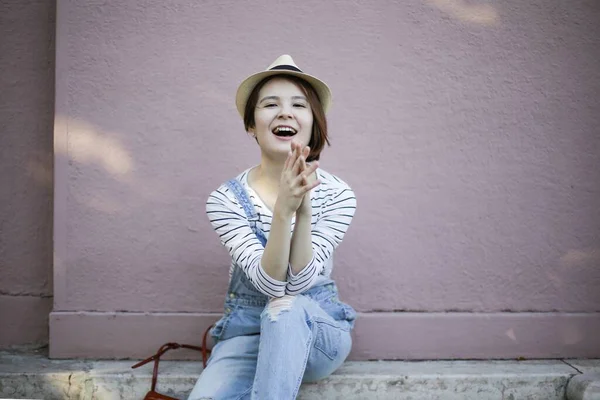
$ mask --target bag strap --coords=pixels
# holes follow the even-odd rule
[[[133,369],[137,368],[154,360],[154,364],[152,380],[151,391],[155,391],[157,380],[160,357],[169,350],[174,349],[185,348],[200,351],[202,354],[203,368],[206,368],[209,350],[207,348],[207,337],[209,332],[213,325],[209,326],[203,335],[202,346],[200,347],[186,344],[182,344],[171,342],[162,345],[157,352],[157,353],[146,359],[139,362],[131,367]]]
[[[250,224],[252,230],[258,238],[262,245],[266,246],[267,239],[264,235],[263,231],[257,228],[257,222],[259,219],[258,213],[256,211],[249,197],[247,192],[240,181],[237,179],[231,179],[225,184],[235,195],[238,201],[243,208],[246,215]]]

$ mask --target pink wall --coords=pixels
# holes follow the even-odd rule
[[[16,346],[36,347],[48,344],[48,318],[52,305],[52,139],[54,91],[54,46],[55,12],[52,2],[0,2],[0,103],[0,339],[0,349]]]
[[[229,260],[204,215],[204,200],[220,183],[259,160],[255,143],[246,137],[234,106],[235,87],[247,74],[265,68],[278,55],[290,52],[300,66],[329,82],[335,96],[330,118],[333,147],[325,151],[321,166],[347,180],[357,192],[359,207],[355,220],[337,255],[335,273],[344,299],[362,312],[355,334],[354,358],[600,357],[600,178],[600,90],[598,4],[587,1],[507,1],[496,4],[481,1],[443,0],[396,2],[308,1],[301,2],[267,1],[250,5],[244,2],[93,2],[62,1],[58,4],[56,78],[55,173],[54,309],[50,318],[51,356],[135,357],[147,354],[164,340],[199,341],[202,330],[221,313]]]

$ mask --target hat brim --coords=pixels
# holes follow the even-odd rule
[[[326,114],[331,105],[332,97],[330,89],[324,82],[313,76],[300,72],[278,69],[280,70],[273,70],[263,71],[249,76],[239,85],[236,95],[236,106],[241,117],[244,118],[244,111],[250,95],[258,83],[269,76],[278,75],[288,75],[295,76],[304,80],[310,84],[315,90],[321,102],[324,111]]]

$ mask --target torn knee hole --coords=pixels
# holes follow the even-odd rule
[[[267,307],[267,312],[271,321],[276,321],[281,312],[291,309],[293,303],[296,297],[291,295],[285,295],[280,298],[273,298],[268,302]]]

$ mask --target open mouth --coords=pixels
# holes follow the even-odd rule
[[[294,128],[287,126],[279,126],[275,128],[272,131],[274,135],[281,137],[290,137],[294,136],[297,132]]]

